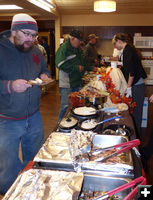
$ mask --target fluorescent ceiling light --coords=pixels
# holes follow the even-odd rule
[[[51,9],[56,10],[56,9],[55,5],[50,2],[50,0],[28,0],[28,1],[41,8],[49,12],[51,12]]]
[[[94,11],[97,12],[112,12],[116,11],[116,2],[115,1],[111,1],[107,0],[109,1],[105,0],[107,1],[95,1],[94,4]]]
[[[0,5],[0,10],[5,10],[18,9],[22,9],[24,8],[14,5]]]

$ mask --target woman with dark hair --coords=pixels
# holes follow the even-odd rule
[[[145,90],[145,86],[144,79],[147,77],[142,65],[140,56],[139,56],[137,51],[135,47],[133,45],[128,35],[128,34],[123,33],[119,33],[114,36],[113,41],[114,47],[118,49],[119,50],[123,50],[123,66],[121,69],[123,73],[128,85],[127,88],[127,97],[132,97],[134,102],[136,102],[136,106],[134,109],[134,111],[133,116],[136,127],[137,133],[138,133],[140,138],[141,138],[141,127],[142,113],[144,98]]]

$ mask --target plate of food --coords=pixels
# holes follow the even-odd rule
[[[31,85],[37,85],[41,86],[42,85],[46,85],[54,81],[54,80],[50,78],[46,79],[35,78],[37,79],[33,80],[29,80],[27,83]]]

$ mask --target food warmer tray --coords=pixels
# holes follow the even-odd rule
[[[109,177],[104,176],[96,175],[85,174],[84,177],[83,185],[82,187],[82,191],[94,191],[94,192],[99,191],[106,192],[104,191],[109,191],[122,185],[127,183],[131,181],[131,179],[125,178]],[[120,200],[124,199],[124,197],[132,190],[128,189],[114,195],[117,196],[118,196]]]
[[[143,168],[142,163],[140,157],[137,156],[134,150],[131,151],[132,157],[134,168],[134,178],[138,178],[138,177],[142,176],[142,172]],[[33,166],[33,168],[40,169],[54,169],[61,170],[61,165],[58,163],[51,163],[45,162],[47,163],[41,162],[35,162]],[[74,169],[73,165],[69,164],[70,165],[66,164],[67,165],[63,164],[62,169],[62,170],[67,171],[74,171]]]
[[[64,199],[71,199],[72,195],[74,200],[79,200],[79,193],[81,194],[83,191],[88,192],[104,192],[112,190],[127,183],[131,181],[131,179],[123,178],[112,177],[108,177],[96,175],[84,174],[84,179],[82,174],[73,173],[69,173],[49,170],[41,170],[31,169],[19,175],[18,177],[6,194],[3,199],[8,200],[14,199],[14,197],[19,200],[28,199],[48,199],[52,198],[61,199],[61,195],[64,194]],[[125,196],[132,190],[128,189],[121,192],[114,195],[118,196],[120,200],[124,199]],[[70,189],[66,190],[68,187]],[[56,188],[57,186],[57,190],[56,192]],[[50,195],[54,195],[54,197],[52,196]],[[64,189],[67,191],[62,190]]]
[[[127,151],[129,152],[126,152],[126,159],[125,164],[118,164],[112,165],[114,164],[108,164],[93,162],[79,162],[78,164],[82,172],[92,174],[97,174],[109,176],[122,177],[134,178],[133,169],[133,164],[131,155],[131,151]],[[76,171],[76,166],[72,160],[71,161],[60,159],[56,160],[52,159],[45,159],[37,157],[37,158],[34,159],[35,165],[34,163],[34,168],[54,169],[61,170],[70,171],[74,171],[74,168]],[[99,146],[104,148],[110,146],[122,143],[128,141],[128,138],[124,136],[118,136],[100,135],[95,135],[94,139],[93,140],[93,145]]]
[[[94,174],[98,174],[102,175],[120,177],[124,177],[133,178],[134,176],[134,171],[132,158],[131,153],[131,151],[127,151],[125,154],[125,163],[123,164],[117,163],[115,164],[95,162],[81,162],[79,163],[81,166],[82,171],[87,173]],[[96,135],[93,140],[93,146],[96,146],[104,148],[110,146],[111,146],[125,142],[129,141],[128,140],[128,137],[124,136],[119,136],[101,135]]]

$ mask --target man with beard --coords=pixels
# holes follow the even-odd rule
[[[28,80],[33,80],[38,77],[42,79],[48,79],[49,73],[44,57],[38,48],[34,44],[34,40],[37,35],[38,29],[36,21],[30,16],[26,14],[18,14],[13,17],[11,28],[10,37],[5,36],[0,38],[0,161],[0,193],[3,194],[7,191],[14,181],[19,173],[35,155],[43,143],[43,129],[41,117],[39,109],[41,90],[39,86],[32,86],[28,84]],[[21,143],[22,153],[22,162],[18,156],[20,143]]]

